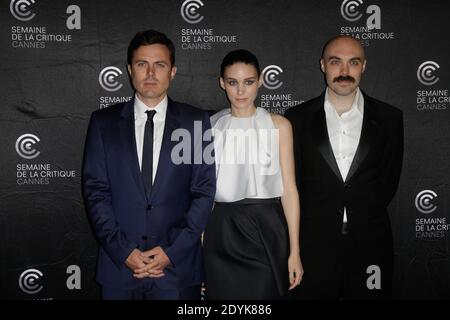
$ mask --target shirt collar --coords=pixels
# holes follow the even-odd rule
[[[153,108],[150,108],[141,101],[135,93],[135,97],[134,108],[135,118],[147,118],[147,114],[145,112],[149,110],[155,110],[156,112],[155,117],[157,117],[163,119],[165,118],[166,110],[167,112],[168,99],[167,94],[163,99],[158,105]]]
[[[362,93],[359,87],[358,87],[356,91],[356,94],[353,101],[351,108],[346,112],[343,114],[354,112],[353,110],[354,110],[361,116],[363,115],[364,103],[364,98]],[[327,89],[325,93],[325,100],[324,104],[325,110],[326,112],[330,112],[334,111],[337,114],[335,109],[333,105],[329,99],[329,95],[328,92],[329,88],[327,86]]]

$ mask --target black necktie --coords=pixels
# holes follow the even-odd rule
[[[142,174],[145,186],[147,196],[150,196],[152,187],[153,173],[153,135],[154,127],[153,118],[156,113],[156,110],[147,110],[146,113],[148,118],[145,125],[142,160]]]

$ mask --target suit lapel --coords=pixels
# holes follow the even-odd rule
[[[178,108],[174,102],[169,98],[168,103],[165,121],[164,130],[161,147],[156,174],[151,194],[151,198],[153,198],[157,192],[162,180],[164,177],[164,172],[172,163],[171,156],[171,152],[175,144],[179,142],[171,140],[172,132],[176,129],[180,127],[178,116]]]
[[[142,196],[145,198],[145,192],[144,185],[141,174],[139,164],[137,153],[135,130],[134,107],[134,99],[133,99],[126,103],[123,109],[119,122],[119,126],[121,141],[124,151],[125,163],[129,165],[127,166],[131,172],[133,179],[138,187]]]
[[[343,180],[339,170],[330,142],[327,129],[325,113],[323,105],[324,105],[324,94],[320,97],[322,98],[318,99],[318,104],[314,115],[312,121],[313,136],[316,144],[320,152],[327,163],[332,170],[341,182]]]
[[[364,94],[364,112],[362,128],[360,139],[356,152],[351,165],[347,176],[346,181],[349,181],[352,177],[357,171],[361,164],[369,153],[371,145],[375,140],[379,132],[380,125],[379,120],[376,116],[374,109],[375,106],[369,104],[370,99]]]

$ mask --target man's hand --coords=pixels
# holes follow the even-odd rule
[[[148,262],[149,264],[150,260],[147,255],[143,255],[143,252],[137,249],[134,249],[130,254],[127,259],[125,263],[127,267],[133,270],[145,267]]]
[[[134,277],[137,278],[146,278],[144,277],[158,278],[162,277],[166,274],[163,273],[164,268],[170,264],[170,260],[169,258],[162,249],[162,248],[158,246],[148,251],[143,252],[142,255],[149,258],[149,262],[145,266],[134,269]]]

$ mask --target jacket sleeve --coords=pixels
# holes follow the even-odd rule
[[[83,195],[88,215],[96,236],[101,246],[106,252],[119,269],[125,267],[124,263],[133,249],[137,247],[137,244],[131,242],[121,230],[116,220],[112,203],[112,197],[108,175],[106,158],[104,145],[99,124],[96,113],[92,113],[85,144],[83,170]]]
[[[399,183],[403,161],[404,143],[404,136],[403,115],[401,111],[397,111],[393,116],[389,124],[390,128],[388,128],[388,142],[384,151],[382,164],[384,169],[381,179],[381,183],[383,198],[385,206],[388,206],[392,200],[397,190]]]
[[[171,261],[172,264],[175,268],[195,246],[199,243],[202,233],[205,229],[213,205],[216,188],[216,178],[214,157],[210,158],[203,156],[209,151],[213,141],[203,141],[202,137],[198,137],[197,141],[194,142],[194,147],[193,164],[190,187],[190,191],[192,200],[189,210],[184,214],[185,226],[178,235],[171,245],[163,248]],[[210,120],[206,111],[202,121],[202,133],[206,132],[208,136],[211,134],[211,127]]]
[[[299,106],[294,106],[287,110],[284,115],[290,122],[292,127],[294,151],[294,155],[295,173],[296,179],[297,189],[300,190],[300,182],[302,181],[301,172],[301,160],[300,143],[299,139],[300,125],[300,120],[296,117],[293,109]]]

